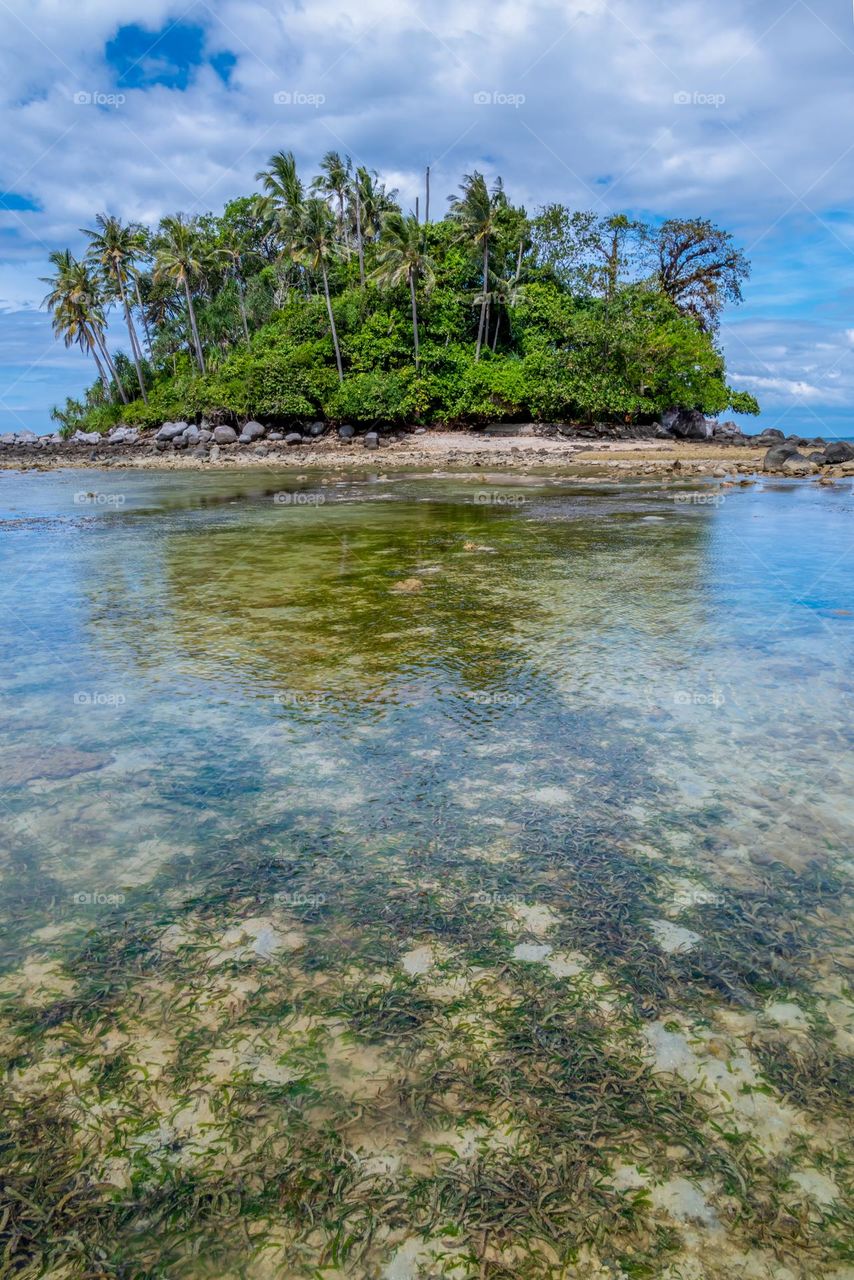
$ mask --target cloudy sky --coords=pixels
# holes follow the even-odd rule
[[[0,197],[0,431],[49,428],[48,409],[92,380],[86,359],[54,342],[40,303],[48,252],[57,247],[82,248],[80,232],[99,210],[150,223],[166,212],[218,209],[227,198],[253,190],[254,173],[277,149],[292,149],[307,175],[330,146],[381,172],[411,206],[431,164],[433,213],[442,208],[464,172],[476,167],[504,178],[509,194],[532,210],[547,201],[653,218],[708,215],[735,233],[754,264],[743,307],[728,312],[722,334],[734,385],[754,392],[763,404],[763,425],[828,435],[854,435],[854,217],[854,23],[851,0],[687,0],[428,0],[304,0],[190,0],[0,0],[0,96],[3,116]]]

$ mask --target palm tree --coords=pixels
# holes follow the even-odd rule
[[[195,229],[192,224],[185,221],[182,215],[164,217],[160,222],[160,233],[156,241],[155,280],[169,279],[183,289],[188,311],[196,358],[202,375],[206,372],[204,356],[199,336],[191,289],[191,282],[202,277],[206,266]]]
[[[142,352],[135,328],[127,289],[135,275],[135,264],[140,248],[139,227],[132,225],[124,226],[118,218],[110,215],[98,214],[96,218],[97,230],[83,229],[83,234],[89,237],[90,243],[86,259],[101,272],[105,281],[119,298],[124,312],[142,400],[147,403],[147,397],[142,369]]]
[[[261,211],[264,216],[276,221],[286,241],[290,242],[300,220],[305,199],[303,185],[298,175],[296,163],[293,153],[279,151],[268,160],[268,168],[257,173],[256,180],[262,184],[265,194],[260,200]]]
[[[329,290],[327,264],[337,256],[339,249],[335,238],[333,217],[325,201],[319,198],[310,198],[305,203],[293,250],[294,257],[314,271],[321,270],[327,310],[333,339],[339,382],[343,382],[343,370],[338,338]]]
[[[346,246],[350,243],[345,219],[345,200],[351,189],[351,157],[342,157],[337,151],[328,151],[320,164],[321,174],[312,181],[312,191],[330,200],[337,200],[338,207],[337,222],[338,233],[343,239]]]
[[[398,193],[396,189],[387,190],[384,184],[380,182],[376,171],[370,171],[360,166],[356,171],[354,186],[358,189],[358,203],[363,239],[374,240],[380,235],[385,214],[399,209],[396,198]]]
[[[489,265],[489,240],[497,232],[499,214],[506,204],[501,179],[496,180],[491,193],[482,174],[477,171],[465,177],[460,187],[461,197],[451,197],[450,218],[459,225],[458,238],[463,242],[483,251],[481,306],[475,360],[479,360],[485,335],[486,317],[489,298],[488,291]]]
[[[53,332],[62,337],[67,348],[75,343],[94,358],[100,379],[105,389],[109,390],[110,378],[105,371],[106,366],[124,403],[129,402],[104,340],[105,322],[102,296],[97,281],[85,264],[76,260],[68,250],[53,251],[48,258],[55,269],[55,274],[41,279],[51,287],[42,304],[51,310]]]
[[[406,281],[409,287],[412,311],[416,373],[419,369],[419,337],[416,286],[417,280],[422,280],[428,289],[435,281],[434,266],[426,251],[424,230],[413,216],[404,217],[398,210],[386,214],[382,225],[377,268],[372,277],[386,287],[394,287]]]
[[[234,280],[237,288],[240,313],[245,340],[247,345],[250,341],[245,303],[245,284],[243,276],[243,263],[247,250],[247,243],[246,236],[233,226],[225,229],[221,237],[218,253],[225,258],[229,266],[229,272]]]

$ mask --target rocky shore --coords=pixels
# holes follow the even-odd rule
[[[167,422],[151,431],[120,425],[106,435],[78,432],[68,439],[25,432],[0,437],[0,469],[45,469],[57,467],[112,467],[173,468],[244,467],[357,468],[366,466],[475,468],[530,470],[559,467],[574,474],[653,475],[676,471],[688,475],[711,475],[721,479],[760,471],[792,477],[819,476],[824,483],[854,473],[854,445],[788,436],[773,428],[753,437],[742,434],[735,424],[710,421],[697,412],[673,411],[652,427],[554,424],[499,424],[484,428],[415,427],[358,431],[352,425],[315,422],[288,432],[254,420],[237,427],[226,424]]]

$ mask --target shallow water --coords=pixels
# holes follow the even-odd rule
[[[852,487],[766,481],[746,488],[403,477],[80,472],[0,475],[0,781],[2,1036],[11,1124],[12,1254],[33,1277],[64,1265],[72,1276],[458,1276],[843,1277],[847,1259],[845,1116],[851,1102],[850,899],[852,800]]]

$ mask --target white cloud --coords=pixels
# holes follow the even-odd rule
[[[213,208],[253,186],[253,175],[274,149],[293,148],[306,171],[331,146],[381,170],[411,205],[431,162],[433,212],[441,211],[463,172],[476,166],[504,176],[509,192],[530,207],[549,199],[655,215],[710,215],[736,232],[755,260],[747,310],[724,331],[727,348],[748,377],[770,379],[763,394],[772,397],[848,394],[848,379],[804,377],[806,350],[825,340],[847,346],[845,280],[850,278],[853,228],[839,212],[850,207],[854,31],[849,13],[728,0],[713,6],[689,0],[662,5],[649,0],[498,0],[368,0],[356,7],[341,0],[227,0],[185,8],[167,0],[14,0],[0,9],[0,98],[4,119],[4,186],[39,202],[40,213],[0,213],[0,247],[5,265],[0,306],[24,308],[40,298],[39,263],[54,246],[80,246],[79,230],[101,209],[152,222],[165,211]],[[230,52],[237,59],[227,87],[210,66],[195,71],[185,93],[160,85],[144,90],[119,86],[103,55],[106,44],[123,25],[135,23],[154,33],[178,19],[205,27],[207,53]],[[801,308],[805,349],[783,370],[780,335],[788,331],[792,307]],[[744,362],[738,339],[766,317],[758,363]],[[323,106],[277,106],[272,97],[280,89],[325,96]],[[481,89],[525,96],[523,105],[477,107],[473,95]],[[74,102],[75,94],[120,91],[126,100],[111,110]],[[168,56],[155,45],[145,57],[159,63]]]

